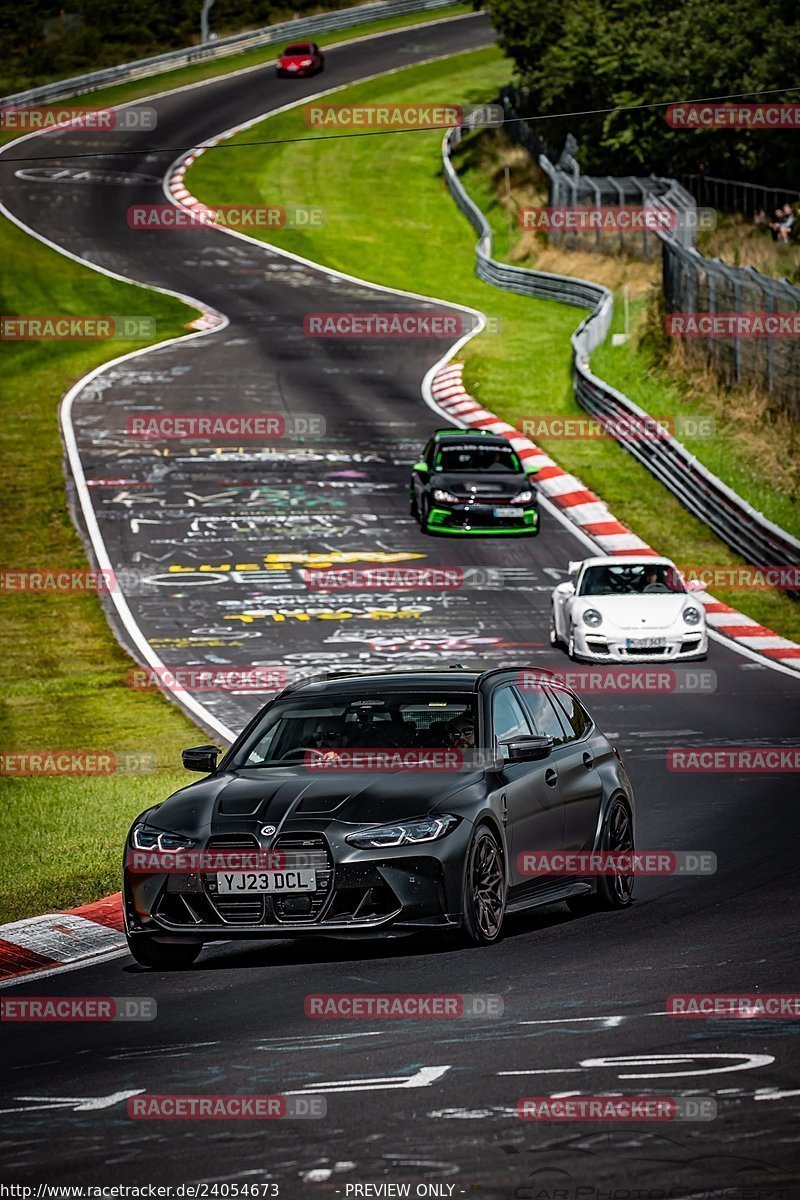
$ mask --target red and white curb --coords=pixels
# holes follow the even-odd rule
[[[0,985],[27,975],[53,972],[79,962],[84,962],[126,948],[123,926],[121,892],[92,903],[70,910],[26,919],[0,926]]]
[[[604,502],[586,487],[581,480],[560,468],[543,450],[512,426],[484,408],[466,391],[462,379],[464,363],[448,362],[436,373],[431,384],[431,393],[438,407],[449,417],[472,428],[488,430],[507,438],[523,461],[534,461],[539,468],[536,478],[538,490],[607,555],[636,553],[655,556],[659,554],[614,517]],[[800,645],[775,633],[744,614],[718,601],[706,591],[694,594],[705,607],[709,627],[746,648],[786,667],[800,671]]]

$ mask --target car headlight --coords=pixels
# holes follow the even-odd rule
[[[459,502],[457,497],[448,491],[440,489],[436,489],[433,493],[433,499],[438,502],[455,503]]]
[[[702,614],[700,610],[694,607],[689,607],[683,611],[683,618],[686,623],[693,626],[698,625],[702,618]]]
[[[149,829],[143,825],[134,826],[131,837],[132,844],[135,849],[142,850],[178,851],[188,849],[196,844],[193,840],[183,836]]]
[[[513,504],[526,504],[533,500],[533,492],[529,490],[523,490],[515,496],[511,502]]]
[[[300,65],[303,66],[308,66],[312,65],[312,60],[310,59],[305,59],[301,61]]]
[[[459,823],[459,818],[452,815],[441,815],[400,822],[354,833],[346,836],[345,840],[357,848],[382,848],[430,842],[446,835]]]
[[[598,628],[602,623],[602,614],[597,610],[589,608],[582,615],[583,623],[592,628]]]

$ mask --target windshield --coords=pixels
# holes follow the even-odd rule
[[[436,456],[435,470],[449,473],[466,472],[491,472],[522,473],[522,467],[519,459],[511,447],[492,445],[486,446],[466,443],[457,445],[448,445],[439,449]]]
[[[685,593],[685,588],[677,569],[670,565],[647,563],[594,566],[586,568],[578,591],[579,595],[584,596]]]
[[[284,56],[303,56],[311,53],[311,47],[307,44],[297,44],[288,47],[284,52]]]
[[[303,761],[308,751],[361,748],[437,749],[474,747],[476,732],[476,700],[474,695],[461,693],[427,693],[412,692],[383,696],[361,693],[357,698],[332,695],[288,699],[272,706],[235,757],[237,767],[256,767]]]

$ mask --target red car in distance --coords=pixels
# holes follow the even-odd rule
[[[316,44],[311,42],[299,42],[288,46],[278,59],[277,73],[278,77],[309,75],[324,71],[324,54]]]

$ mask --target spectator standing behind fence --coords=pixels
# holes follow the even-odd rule
[[[788,244],[795,224],[795,214],[792,205],[787,202],[783,207],[775,210],[774,219],[769,225],[774,240],[783,244]]]

